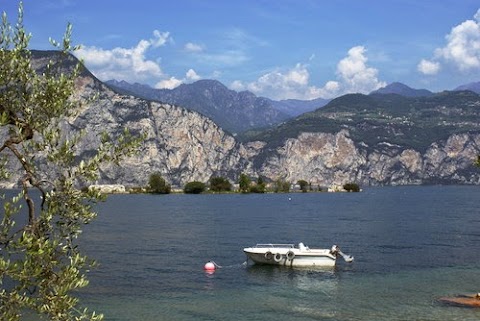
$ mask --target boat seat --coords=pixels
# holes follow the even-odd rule
[[[308,246],[307,248],[303,243],[299,243],[299,250],[303,252],[303,251],[307,251],[308,250]]]

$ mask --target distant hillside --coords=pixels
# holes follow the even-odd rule
[[[292,117],[287,114],[274,108],[270,100],[266,98],[258,97],[249,91],[237,92],[229,89],[221,83],[215,80],[200,80],[191,84],[183,84],[173,89],[155,89],[145,85],[137,84],[133,84],[111,80],[106,83],[122,93],[129,93],[140,98],[173,104],[198,112],[210,118],[218,124],[222,128],[232,133],[238,133],[253,128],[265,128],[282,122]]]
[[[425,89],[414,89],[404,84],[398,82],[394,82],[384,87],[374,91],[370,94],[397,94],[406,97],[428,97],[434,95],[432,92]]]
[[[469,90],[474,92],[478,94],[480,94],[480,82],[474,82],[468,84],[462,85],[454,89],[456,91]]]
[[[283,144],[286,139],[297,136],[302,132],[315,132],[334,133],[346,128],[350,132],[352,139],[359,142],[363,142],[372,147],[380,143],[385,142],[419,150],[424,150],[434,141],[442,140],[455,133],[466,132],[480,132],[480,96],[468,91],[450,92],[446,91],[429,97],[410,98],[392,94],[386,95],[373,95],[349,94],[335,99],[322,108],[312,112],[304,114],[275,128],[250,137],[251,140],[259,140],[266,141],[273,147]]]
[[[273,107],[278,110],[283,112],[293,117],[298,116],[307,112],[313,111],[317,109],[326,105],[330,100],[328,99],[318,98],[311,100],[305,100],[289,99],[285,100],[277,101],[272,100]]]

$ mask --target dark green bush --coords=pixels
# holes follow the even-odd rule
[[[354,183],[346,183],[348,184],[344,184],[343,187],[346,191],[351,192],[359,192],[360,190],[360,188],[358,184]]]
[[[186,184],[184,188],[184,193],[189,194],[198,194],[203,193],[206,189],[206,185],[203,183],[198,181],[194,181]]]
[[[277,193],[289,193],[290,191],[290,183],[284,180],[280,179],[279,179],[274,182],[274,192]]]
[[[250,188],[251,181],[249,177],[246,174],[242,173],[239,178],[239,188],[240,192],[244,193],[248,193]]]
[[[307,181],[303,180],[299,180],[298,182],[297,180],[297,184],[300,186],[300,190],[305,193],[306,192],[308,191],[309,183]]]
[[[171,191],[171,185],[166,183],[165,179],[161,176],[161,174],[157,172],[150,175],[149,180],[149,190],[151,193],[162,194],[169,194]]]
[[[210,180],[210,191],[217,192],[222,192],[231,191],[232,187],[232,185],[229,181],[229,180],[223,177],[212,177]]]

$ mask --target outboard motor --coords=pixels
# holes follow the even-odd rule
[[[344,260],[345,262],[349,263],[353,262],[354,258],[353,256],[344,254],[337,245],[333,245],[330,251],[332,255],[337,256],[335,257],[341,256]]]
[[[331,249],[330,248],[330,253],[335,256],[337,256],[339,251],[339,247],[337,245],[333,245]]]

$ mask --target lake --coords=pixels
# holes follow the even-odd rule
[[[99,266],[89,274],[91,283],[81,294],[83,303],[105,314],[106,320],[327,320],[480,320],[480,310],[447,305],[439,302],[438,297],[480,292],[480,187],[464,186],[429,186],[425,187],[401,187],[367,188],[362,193],[336,193],[221,195],[113,195],[98,206],[99,217],[85,228],[81,244],[90,257],[98,260]],[[329,248],[337,243],[344,252],[356,258],[350,265],[339,259],[334,269],[297,269],[247,264],[242,248],[259,243],[300,243],[313,247]],[[211,259],[223,267],[211,274],[205,273],[202,266]]]

